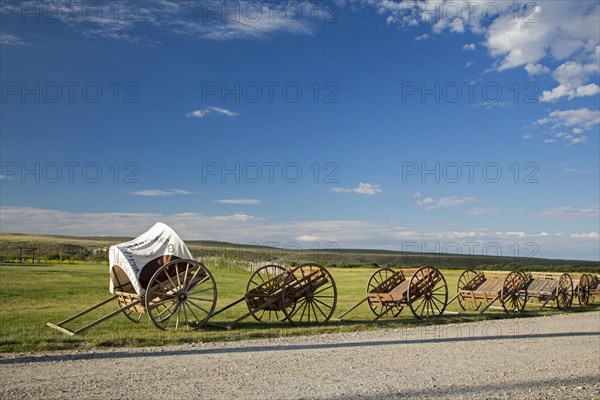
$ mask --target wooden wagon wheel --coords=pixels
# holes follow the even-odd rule
[[[471,290],[474,288],[469,285],[473,280],[479,276],[479,273],[471,269],[463,271],[459,277],[457,285],[457,294],[462,290]],[[473,311],[478,310],[481,305],[481,301],[470,298],[465,298],[460,294],[458,296],[458,301],[461,308],[466,311]]]
[[[448,291],[447,284],[443,275],[439,270],[433,267],[422,267],[414,273],[409,282],[407,298],[408,304],[411,310],[417,319],[433,317],[443,313],[447,304],[448,296]]]
[[[373,273],[369,280],[367,284],[366,290],[367,294],[372,293],[372,292],[392,275],[396,272],[389,268],[381,268]],[[369,298],[368,299],[368,303],[370,308],[374,314],[378,317],[386,315],[390,316],[395,317],[399,315],[404,307],[395,305],[393,306],[383,306],[380,302],[376,302]]]
[[[565,273],[560,277],[557,289],[556,298],[556,303],[559,310],[564,310],[570,308],[572,304],[574,294],[573,293],[573,284],[572,279],[569,274]]]
[[[143,313],[136,312],[133,310],[134,306],[133,308],[129,308],[122,311],[122,313],[126,318],[135,323],[137,323],[141,320],[142,314]],[[119,308],[121,308],[121,304],[119,302]]]
[[[583,274],[579,280],[579,285],[577,285],[577,300],[580,306],[587,306],[590,301],[590,279],[587,274]]]
[[[580,306],[586,306],[589,304],[590,296],[590,285],[591,283],[590,276],[584,273],[580,278],[577,292],[578,302]]]
[[[587,275],[591,278],[590,291],[590,302],[594,302],[596,296],[594,295],[598,293],[598,287],[600,278],[591,274]],[[594,289],[592,292],[592,288]]]
[[[166,264],[156,271],[150,280],[146,291],[145,298],[146,309],[152,322],[161,330],[178,330],[182,325],[189,329],[197,329],[205,323],[211,316],[215,309],[217,297],[217,288],[213,276],[203,264],[194,260],[177,259]]]
[[[299,266],[288,271],[286,279],[283,286],[282,293],[283,310],[288,321],[293,325],[313,322],[319,324],[325,323],[330,319],[334,312],[337,300],[337,289],[332,275],[324,268],[317,264],[312,263],[308,263]]]
[[[263,303],[269,297],[282,288],[281,281],[272,279],[276,276],[285,273],[285,268],[281,266],[272,264],[261,267],[252,274],[246,286],[246,301],[249,311],[254,311],[255,308],[253,302]],[[265,317],[267,322],[285,320],[285,314],[282,309],[281,304],[274,304],[273,307],[264,308],[251,315],[259,322]]]
[[[598,278],[591,274],[585,274],[588,278],[588,284],[589,298],[588,302],[594,303],[593,302],[595,301],[595,297],[592,291],[592,289],[598,288],[597,287],[598,283]],[[594,290],[595,293],[598,290]]]
[[[506,276],[504,280],[500,298],[502,306],[506,313],[519,313],[523,311],[527,302],[528,293],[525,289],[526,278],[525,275],[517,271],[513,271]]]

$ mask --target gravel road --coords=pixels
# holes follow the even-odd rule
[[[224,343],[194,344],[156,348],[117,349],[106,351],[72,352],[41,354],[4,354],[0,360],[0,396],[4,399],[32,398],[47,399],[77,398],[96,399],[170,399],[195,398],[218,399],[354,399],[435,398],[468,399],[546,399],[550,398],[581,399],[600,399],[600,311],[542,317],[499,320],[404,329]]]

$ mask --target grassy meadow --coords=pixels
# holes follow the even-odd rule
[[[121,314],[73,338],[45,326],[46,322],[58,322],[110,296],[108,289],[108,266],[104,264],[74,265],[1,265],[0,271],[0,352],[57,350],[128,346],[145,346],[234,340],[341,332],[387,328],[395,328],[480,320],[486,318],[507,318],[503,311],[489,309],[483,317],[476,316],[472,313],[459,315],[449,313],[440,318],[424,321],[415,319],[409,309],[403,310],[399,318],[373,321],[373,316],[366,302],[347,316],[351,321],[337,322],[333,320],[324,325],[295,327],[286,322],[258,323],[251,317],[241,322],[230,331],[215,327],[204,327],[197,331],[162,332],[151,323],[145,314],[137,325]],[[375,268],[329,268],[337,284],[338,300],[334,319],[364,297],[366,283]],[[241,297],[251,273],[244,270],[207,265],[215,277],[218,290],[217,310]],[[230,321],[243,314],[247,310],[244,302],[210,320],[216,323]],[[449,289],[449,298],[456,293],[456,283],[461,270],[443,270]],[[84,324],[115,309],[117,300],[78,322]],[[459,307],[456,301],[446,309],[458,312]],[[600,310],[600,305],[589,306],[584,310]],[[575,303],[571,312],[584,311]],[[548,308],[545,314],[558,313],[555,309]],[[525,315],[540,315],[536,312],[529,311]]]

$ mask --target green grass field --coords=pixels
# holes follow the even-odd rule
[[[46,322],[58,322],[110,296],[108,289],[108,265],[32,266],[0,266],[0,352],[93,348],[115,346],[142,346],[238,340],[245,339],[342,332],[386,328],[393,328],[472,321],[488,318],[507,318],[503,311],[490,310],[483,316],[450,314],[431,320],[416,320],[410,311],[405,309],[399,318],[372,322],[373,316],[366,302],[346,317],[353,322],[331,322],[320,326],[293,327],[288,322],[270,323],[258,323],[251,317],[241,322],[230,331],[214,327],[205,327],[197,331],[164,332],[157,329],[145,316],[136,324],[119,315],[78,336],[70,337],[45,326]],[[366,283],[374,269],[362,268],[330,268],[338,290],[338,302],[334,317],[347,310],[364,296]],[[233,269],[210,267],[217,283],[218,291],[217,309],[231,303],[243,294],[250,273]],[[233,320],[247,310],[243,303],[215,317],[211,322],[221,322]],[[449,289],[449,297],[453,296],[460,271],[443,270]],[[115,309],[116,300],[89,317],[88,322]],[[459,311],[458,303],[454,302],[447,311]],[[574,302],[571,312],[585,311]],[[585,310],[600,310],[600,305],[588,306]],[[530,310],[525,316],[541,315]],[[543,314],[558,313],[553,308]]]

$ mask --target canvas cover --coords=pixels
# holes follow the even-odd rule
[[[177,233],[164,223],[158,222],[147,231],[131,241],[111,246],[109,252],[110,274],[110,292],[114,293],[115,289],[143,294],[153,274],[164,264],[174,259],[194,259],[191,253]]]

